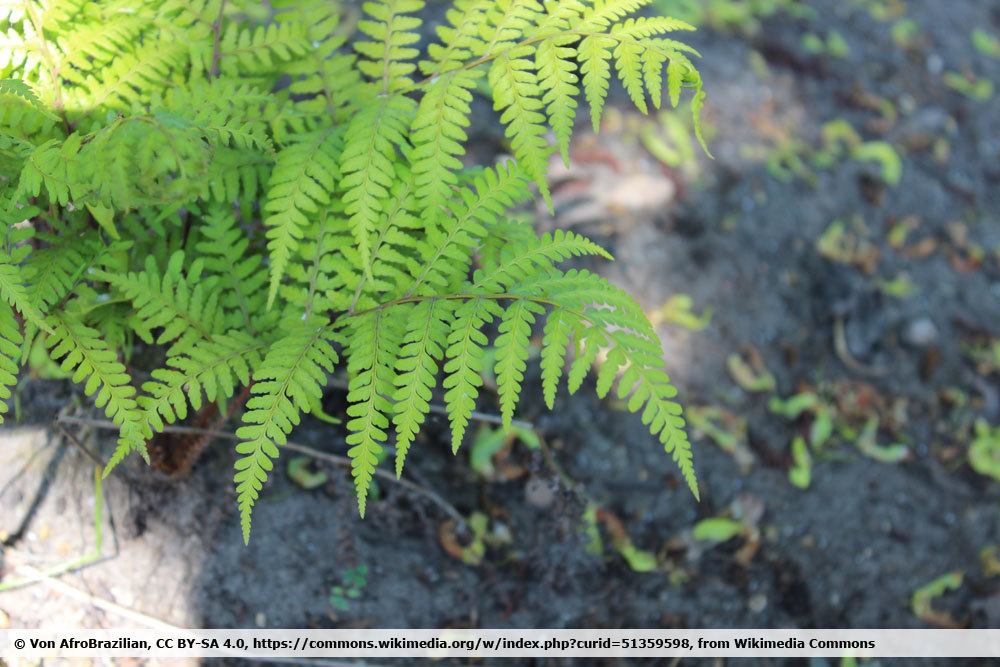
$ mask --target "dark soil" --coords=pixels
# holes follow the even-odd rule
[[[133,463],[108,490],[120,544],[176,536],[188,545],[185,620],[208,627],[445,627],[928,627],[910,608],[913,590],[952,570],[966,573],[962,588],[934,602],[963,627],[1000,627],[1000,586],[980,565],[980,550],[1000,542],[1000,487],[965,464],[973,417],[1000,424],[1000,384],[996,370],[978,368],[967,350],[1000,334],[1000,117],[995,99],[975,101],[949,88],[943,72],[971,73],[1000,85],[1000,61],[973,50],[969,35],[976,26],[1000,35],[1000,6],[996,2],[913,0],[899,4],[920,30],[907,49],[891,39],[893,21],[874,18],[870,2],[816,2],[811,19],[776,14],[751,35],[705,29],[693,36],[708,87],[714,161],[701,158],[696,175],[656,168],[677,186],[677,197],[656,211],[609,218],[580,228],[610,246],[618,261],[604,272],[653,309],[675,293],[691,294],[697,310],[712,307],[712,323],[699,333],[661,324],[667,362],[685,406],[719,406],[747,420],[748,468],[699,434],[693,438],[703,500],[696,504],[670,461],[636,417],[595,398],[587,386],[574,398],[561,393],[554,412],[544,412],[537,376],[529,378],[519,416],[536,424],[566,476],[561,478],[540,453],[517,444],[504,462],[523,472],[508,481],[484,478],[470,469],[465,451],[452,458],[443,420],[432,419],[406,464],[409,478],[439,493],[464,514],[485,512],[498,539],[479,566],[465,565],[443,550],[438,530],[447,519],[437,507],[385,481],[363,521],[358,518],[348,477],[335,467],[321,490],[304,491],[277,473],[257,507],[251,545],[243,547],[230,486],[231,444],[216,442],[190,478],[173,484]],[[799,490],[788,481],[791,438],[808,431],[810,420],[788,421],[767,409],[771,394],[786,397],[806,389],[883,417],[879,443],[906,442],[912,455],[900,463],[877,463],[840,436],[814,455],[811,486]],[[903,158],[899,185],[882,184],[877,164],[846,159],[782,181],[747,146],[773,150],[790,138],[818,150],[824,123],[846,119],[865,141],[886,140]],[[606,530],[604,555],[591,554],[581,524],[585,496],[620,520],[634,544],[658,556],[656,572],[636,573],[614,550]],[[727,513],[736,501],[763,507],[757,551],[748,557],[745,536],[714,547],[692,542],[689,531],[699,519]],[[835,219],[843,220],[879,254],[869,271],[821,256],[815,244]],[[749,347],[754,346],[776,378],[776,392],[748,393],[727,373],[726,358]],[[346,452],[341,430],[308,419],[294,434],[295,441],[337,454]],[[368,567],[367,584],[345,612],[332,607],[328,596],[348,569]],[[800,38],[807,32],[842,34],[851,50],[845,57],[809,54]],[[36,382],[25,399],[27,412],[48,419],[61,387]],[[906,298],[892,297],[876,286],[905,272],[916,289]],[[889,231],[911,215],[914,228],[903,245],[890,243]],[[344,397],[331,389],[328,408],[333,414]],[[876,95],[896,111],[895,118],[876,108]],[[494,137],[482,135],[480,150],[493,151]],[[602,146],[624,141],[611,129]],[[484,412],[497,409],[488,394],[480,404]],[[81,456],[69,449],[61,471]],[[926,257],[912,249],[925,238]],[[560,216],[539,224],[560,227]]]

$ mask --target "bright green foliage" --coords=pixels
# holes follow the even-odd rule
[[[332,371],[339,357],[330,343],[335,337],[326,324],[309,322],[295,326],[271,345],[265,357],[254,372],[252,396],[247,402],[242,426],[236,433],[243,440],[237,447],[237,452],[242,455],[237,461],[235,477],[244,541],[249,539],[251,510],[273,465],[272,460],[279,456],[277,445],[284,444],[293,427],[299,423],[301,413],[308,411],[321,397],[327,374]]]
[[[428,300],[418,304],[411,313],[404,339],[396,361],[393,425],[396,431],[396,475],[401,476],[404,462],[410,446],[426,416],[443,354],[443,347],[448,335],[448,318],[451,314],[451,303],[441,300]]]
[[[13,313],[8,305],[0,302],[0,420],[4,419],[2,415],[8,411],[7,401],[11,398],[12,389],[17,383],[17,375],[19,368],[20,347],[23,341],[21,332]]]
[[[100,337],[99,332],[83,324],[77,319],[58,314],[50,317],[52,332],[48,340],[52,359],[61,361],[62,370],[72,374],[72,380],[83,385],[85,394],[93,397],[97,407],[104,408],[107,415],[120,429],[119,445],[107,466],[108,471],[131,453],[138,451],[148,460],[145,443],[146,438],[149,434],[141,411],[135,398],[136,393],[124,366],[118,360],[116,355]]]
[[[348,377],[346,437],[361,514],[384,449],[393,446],[398,475],[438,392],[446,410],[456,451],[479,404],[484,371],[496,373],[500,415],[510,425],[527,375],[532,333],[542,332],[541,369],[544,402],[552,408],[564,371],[569,391],[577,391],[598,358],[605,358],[595,382],[600,397],[614,391],[648,425],[697,494],[688,440],[655,332],[634,300],[595,274],[558,266],[580,256],[611,258],[600,246],[570,231],[539,236],[513,210],[530,199],[533,187],[548,199],[546,175],[554,151],[568,161],[581,96],[597,129],[611,84],[619,82],[638,109],[678,104],[688,89],[695,118],[704,98],[692,48],[667,36],[691,27],[676,19],[633,17],[647,0],[455,0],[425,50],[421,0],[373,0],[355,25],[332,0],[150,0],[142,3],[29,0],[0,6],[0,218],[5,231],[0,257],[0,413],[4,413],[28,351],[37,340],[121,430],[108,471],[134,451],[144,455],[149,437],[214,402],[241,416],[235,478],[244,539],[249,537],[252,510],[291,431],[306,413],[323,416],[322,397],[332,372]],[[475,95],[489,96],[514,158],[496,165],[469,165],[466,150]]]

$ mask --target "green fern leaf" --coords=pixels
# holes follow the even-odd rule
[[[331,130],[323,130],[299,137],[278,152],[268,187],[267,201],[264,205],[264,223],[268,228],[268,248],[270,259],[270,279],[267,305],[271,308],[290,259],[296,250],[311,216],[317,215],[320,208],[330,203],[330,197],[340,173],[338,164],[340,140],[339,134]]]
[[[213,334],[220,333],[224,325],[224,314],[220,307],[214,280],[204,280],[201,276],[203,260],[196,260],[188,270],[184,271],[184,252],[178,251],[170,257],[165,270],[160,270],[154,257],[147,256],[144,271],[124,274],[101,272],[101,276],[133,303],[138,324],[135,331],[149,343],[153,342],[150,332],[155,329],[163,330],[155,341],[159,344],[174,343],[172,349],[185,349],[198,340],[211,338]]]
[[[591,255],[602,257],[609,260],[614,259],[607,251],[589,239],[570,231],[557,230],[553,233],[544,235],[525,248],[518,248],[491,270],[476,272],[473,282],[475,288],[501,291],[514,285],[534,274],[547,272],[556,263],[575,257]]]
[[[518,40],[525,36],[538,21],[543,7],[535,0],[498,0],[490,4],[486,17],[486,23],[481,28],[482,41],[475,53],[479,56],[508,49]]]
[[[681,89],[686,72],[685,66],[680,62],[676,60],[671,60],[667,67],[668,93],[672,107],[676,108],[679,103]],[[654,96],[654,100],[660,96]]]
[[[294,22],[286,22],[246,29],[236,23],[230,23],[220,39],[218,58],[222,72],[231,75],[250,75],[267,73],[276,69],[281,62],[287,61],[306,52],[309,46],[304,26]]]
[[[10,256],[0,253],[0,298],[10,306],[18,311],[25,319],[46,332],[51,331],[42,314],[32,299],[24,280],[20,266],[12,261]]]
[[[417,67],[411,61],[419,55],[419,51],[411,46],[419,42],[419,36],[415,31],[422,23],[421,19],[408,15],[423,9],[423,0],[380,0],[365,3],[364,9],[373,20],[363,20],[358,23],[359,30],[373,40],[355,42],[355,49],[365,57],[358,65],[363,73],[379,82],[382,94],[392,93],[410,87],[413,83],[409,76]]]
[[[626,17],[649,3],[653,0],[593,0],[593,6],[588,8],[584,13],[584,20],[580,27],[581,30],[594,30],[608,27],[611,24]]]
[[[347,130],[347,138],[340,164],[343,177],[339,186],[345,190],[343,201],[360,254],[361,261],[367,276],[371,278],[371,238],[393,181],[393,160],[395,148],[404,144],[414,109],[414,103],[410,98],[398,95],[380,96],[366,106],[354,117]]]
[[[566,354],[573,332],[571,325],[571,319],[563,309],[556,309],[548,316],[544,329],[541,356],[541,372],[543,395],[546,405],[550,410],[554,408],[554,402],[559,382],[564,371]]]
[[[143,390],[146,394],[137,400],[154,432],[161,432],[166,425],[186,419],[188,402],[195,411],[202,409],[202,395],[211,402],[232,397],[237,386],[250,384],[251,369],[260,365],[260,355],[266,344],[241,331],[232,331],[227,334],[215,336],[212,340],[192,348],[187,354],[167,358],[166,367],[152,371],[152,380],[143,384]]]
[[[72,374],[72,382],[83,383],[84,391],[88,396],[94,396],[95,406],[103,409],[107,415],[119,428],[118,446],[104,469],[105,478],[126,456],[138,451],[148,464],[149,460],[145,442],[149,432],[135,397],[136,393],[126,369],[118,360],[116,355],[100,337],[98,332],[65,313],[52,314],[48,320],[52,331],[47,340],[52,360],[61,360],[61,366],[64,371]]]
[[[552,37],[541,42],[536,50],[535,57],[539,83],[544,91],[542,99],[561,154],[565,164],[569,166],[569,144],[574,124],[579,90],[575,64],[576,50],[569,45],[576,41],[574,37]]]
[[[481,32],[486,18],[486,11],[490,6],[491,0],[456,0],[451,8],[446,11],[446,17],[450,25],[439,26],[436,32],[441,42],[428,45],[428,56],[432,59],[421,63],[421,70],[428,75],[441,74],[458,68],[475,53],[482,52],[483,45]]]
[[[614,50],[615,61],[620,80],[633,103],[643,114],[647,113],[643,83],[642,58],[644,50],[641,45],[633,41],[619,41]]]
[[[268,274],[263,268],[262,258],[258,254],[248,252],[249,242],[242,230],[237,226],[235,218],[229,211],[214,211],[205,218],[201,231],[205,238],[195,246],[204,259],[206,271],[221,278],[221,305],[227,311],[235,313],[234,317],[226,318],[230,327],[242,326],[251,330],[263,310]]]
[[[436,293],[465,278],[472,253],[481,239],[487,234],[484,224],[489,224],[499,217],[509,208],[527,199],[529,195],[523,173],[515,164],[499,165],[495,170],[487,169],[474,179],[471,187],[463,188],[456,199],[450,203],[451,213],[439,227],[435,225],[428,228],[426,239],[418,243],[417,248],[421,262],[412,266],[413,281],[399,292],[405,295]]]
[[[537,184],[542,195],[551,208],[552,204],[546,178],[550,149],[545,138],[545,117],[543,113],[543,102],[537,97],[539,89],[534,63],[527,57],[531,55],[531,47],[520,47],[506,52],[495,60],[489,71],[489,82],[494,96],[494,109],[501,112],[500,120],[506,127],[506,133],[511,142],[511,147],[520,167]]]
[[[394,368],[400,344],[403,325],[409,312],[408,308],[397,307],[391,317],[382,308],[353,318],[348,325],[348,370],[351,375],[347,397],[350,404],[346,412],[349,417],[347,443],[350,447],[348,454],[351,459],[360,516],[364,517],[367,499],[374,471],[386,440],[392,406]]]
[[[9,409],[7,402],[12,394],[12,389],[16,386],[19,367],[19,359],[23,340],[19,324],[13,311],[8,304],[0,301],[0,424],[3,424],[3,416]]]
[[[488,341],[481,329],[502,313],[502,309],[494,300],[486,298],[475,298],[457,308],[449,337],[444,368],[446,376],[443,381],[443,386],[446,390],[445,401],[452,431],[452,449],[456,453],[460,446],[471,415],[475,408],[479,389],[483,383],[482,374],[484,348]]]
[[[516,405],[521,392],[521,387],[527,363],[532,324],[536,315],[544,313],[544,308],[535,302],[523,298],[515,301],[504,311],[498,328],[499,334],[495,342],[496,356],[495,371],[503,423],[505,428],[510,427]]]
[[[393,424],[396,432],[396,477],[401,475],[407,453],[429,410],[429,403],[449,331],[446,320],[452,311],[449,303],[442,300],[430,300],[421,303],[413,309],[408,318],[407,329],[396,363]]]
[[[243,424],[235,434],[242,440],[235,449],[240,456],[235,465],[235,481],[244,542],[249,543],[252,509],[279,453],[278,446],[286,444],[288,435],[299,422],[301,413],[308,410],[321,398],[327,375],[338,361],[338,357],[330,342],[334,337],[324,323],[302,323],[271,345],[263,361],[253,374],[255,383],[243,417]]]
[[[599,131],[604,102],[608,93],[610,77],[610,66],[609,62],[612,55],[611,50],[615,45],[615,40],[604,35],[592,35],[583,39],[578,48],[578,53],[581,64],[582,82],[585,94],[590,110],[592,125],[595,132]]]
[[[481,73],[477,71],[457,70],[443,75],[427,88],[415,118],[411,138],[415,147],[410,156],[412,163],[421,209],[428,215],[436,215],[438,211],[452,195],[452,189],[458,185],[457,171],[463,166],[459,157],[465,152],[464,145],[468,138],[465,129],[469,124],[470,104],[473,90]]]

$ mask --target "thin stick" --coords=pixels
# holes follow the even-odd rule
[[[74,587],[28,565],[22,565],[18,567],[32,578],[53,590],[78,601],[115,614],[127,620],[142,624],[152,628],[176,630],[182,629],[156,618],[122,606],[110,601],[82,591]]]
[[[27,578],[13,581],[0,583],[0,593],[6,592],[27,586],[68,573],[77,571],[104,559],[103,546],[103,515],[104,505],[103,484],[101,472],[102,466],[99,461],[94,471],[95,508],[94,513],[95,546],[92,551],[80,557],[41,571],[26,565],[23,568],[33,570],[35,574]],[[8,549],[8,553],[18,553]]]
[[[227,2],[227,0],[223,0],[220,4],[218,15],[212,26],[213,34],[213,48],[209,74],[209,80],[218,77],[221,57],[221,31],[222,23]]]
[[[881,367],[873,367],[865,365],[856,359],[850,351],[846,338],[845,323],[842,316],[836,315],[834,322],[834,346],[835,352],[840,360],[851,370],[860,374],[875,377],[880,377],[884,376],[888,373],[888,369]]]
[[[385,470],[376,469],[374,473],[377,477],[400,485],[414,493],[424,497],[436,505],[457,522],[464,523],[464,518],[460,512],[437,493],[406,478],[398,478]],[[304,445],[289,441],[281,447],[299,453],[343,467],[351,467],[352,463],[350,458],[320,451]],[[232,441],[240,440],[235,434],[224,431],[172,425],[168,425],[161,431],[169,433],[178,433],[204,435]],[[57,421],[64,423],[89,426],[100,429],[118,431],[119,427],[111,421],[69,416],[60,416]]]
[[[98,467],[102,467],[105,465],[96,454],[79,439],[76,435],[66,428],[64,424],[60,423],[58,425],[61,433],[88,458]]]

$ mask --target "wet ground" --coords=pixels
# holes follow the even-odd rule
[[[809,9],[760,17],[758,28],[713,23],[693,36],[710,96],[706,110],[714,161],[675,138],[678,122],[613,111],[598,138],[582,130],[573,146],[574,168],[554,167],[556,216],[539,215],[540,227],[570,227],[606,243],[618,261],[600,270],[633,293],[659,322],[668,368],[694,418],[692,433],[703,501],[695,503],[670,462],[634,416],[584,390],[543,412],[537,375],[529,379],[521,414],[545,440],[541,450],[514,441],[490,458],[484,424],[474,467],[469,446],[452,458],[443,419],[432,419],[406,465],[412,481],[437,493],[470,522],[463,528],[425,497],[384,481],[363,522],[357,518],[348,476],[329,462],[317,465],[328,479],[308,491],[284,474],[275,475],[256,511],[253,541],[243,548],[230,484],[233,447],[218,440],[190,478],[176,484],[133,463],[106,484],[105,560],[62,578],[81,592],[174,624],[213,627],[870,627],[1000,627],[1000,565],[991,549],[1000,543],[1000,484],[968,465],[977,420],[1000,425],[1000,115],[992,85],[1000,84],[1000,57],[974,29],[1000,40],[1000,5],[989,1],[809,2]],[[32,382],[22,397],[26,426],[10,429],[0,457],[0,527],[11,546],[3,556],[4,580],[77,556],[93,544],[93,477],[86,456],[58,431],[38,431],[71,397],[60,383]],[[0,610],[16,625],[122,625],[121,614],[40,584],[0,594]],[[334,454],[346,452],[341,430],[308,419],[293,435],[296,442]],[[931,598],[929,610],[912,603],[915,591],[956,571],[963,574],[959,587]],[[497,137],[485,130],[476,137],[478,152],[494,151]],[[108,434],[97,431],[80,439],[107,452]],[[331,388],[327,408],[334,413],[344,397]],[[488,414],[497,408],[488,394],[479,407]]]

